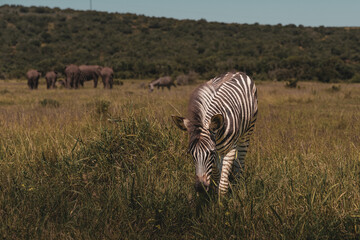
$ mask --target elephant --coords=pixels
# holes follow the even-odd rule
[[[149,90],[151,93],[154,89],[154,85],[155,86],[159,89],[161,87],[163,91],[164,87],[166,87],[170,90],[172,85],[173,86],[176,87],[176,86],[173,79],[169,76],[165,76],[157,79],[153,81],[149,84]]]
[[[66,77],[65,82],[66,88],[76,88],[77,90],[78,86],[80,77],[80,71],[79,67],[73,64],[67,66],[64,72],[65,72]]]
[[[100,73],[101,75],[104,86],[104,88],[112,89],[113,87],[113,81],[114,73],[112,68],[108,67],[103,67],[105,68],[102,68]]]
[[[45,76],[47,87],[47,89],[54,88],[56,88],[56,85],[55,84],[57,80],[57,75],[59,74],[55,71],[49,71],[51,72],[47,72]]]
[[[41,72],[38,71],[33,69],[30,69],[26,74],[26,76],[28,80],[28,85],[30,89],[37,89],[38,87],[39,79],[41,75]]]
[[[81,73],[80,76],[80,81],[79,81],[82,86],[84,86],[84,82],[87,81],[94,80],[94,88],[96,88],[98,83],[98,79],[101,75],[101,69],[103,68],[97,65],[80,65],[79,68]]]

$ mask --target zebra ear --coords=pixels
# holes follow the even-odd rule
[[[219,128],[223,126],[224,120],[223,115],[221,114],[217,114],[213,116],[212,117],[210,121],[209,128],[209,130],[212,132],[216,132]]]
[[[187,129],[188,123],[189,125],[189,120],[182,117],[176,116],[172,116],[172,120],[173,120],[176,126],[182,130],[186,131]]]

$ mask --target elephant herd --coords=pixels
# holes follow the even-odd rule
[[[61,81],[62,85],[67,88],[73,88],[78,89],[79,85],[84,86],[84,82],[94,80],[94,88],[97,88],[98,80],[101,76],[103,82],[104,88],[112,89],[113,85],[113,81],[114,73],[112,68],[108,67],[103,67],[96,65],[81,65],[79,66],[72,64],[66,67],[64,71],[65,81]],[[27,72],[26,76],[28,81],[28,85],[30,89],[37,89],[40,76],[42,72],[32,69]],[[46,73],[45,77],[47,86],[47,89],[56,88],[55,84],[59,73],[55,71],[51,71]]]

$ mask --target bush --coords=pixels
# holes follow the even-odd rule
[[[179,75],[176,79],[176,83],[179,85],[190,85],[195,83],[198,78],[198,74],[194,71],[190,71],[189,74],[186,75],[186,74]]]
[[[61,105],[60,104],[57,100],[51,99],[44,99],[39,102],[41,106],[46,107],[52,107],[57,108]]]
[[[123,81],[122,81],[118,79],[114,79],[113,81],[113,85],[117,85],[122,86],[124,84]]]
[[[298,79],[291,79],[293,80],[289,80],[286,84],[285,86],[289,88],[296,88],[297,86]]]
[[[189,77],[187,75],[183,74],[181,75],[179,75],[176,79],[176,84],[181,85],[188,85],[189,83]]]
[[[20,7],[19,11],[22,13],[28,13],[29,12],[29,8],[25,7]]]
[[[103,115],[108,113],[109,107],[111,103],[111,102],[106,100],[100,99],[99,99],[89,103],[88,102],[87,107],[89,107],[94,114],[102,116]]]
[[[353,83],[360,83],[360,74],[359,73],[355,73],[353,77],[352,77],[350,81]]]
[[[6,89],[2,89],[4,90],[0,90],[0,95],[4,95],[5,94],[10,93],[10,91]]]
[[[332,87],[330,89],[331,92],[339,92],[341,88],[340,85],[332,85]]]

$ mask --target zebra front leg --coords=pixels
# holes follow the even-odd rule
[[[211,179],[215,187],[218,187],[220,179],[220,172],[219,168],[218,168],[216,163],[213,163],[212,168]]]
[[[236,153],[237,150],[235,148],[231,150],[224,156],[222,163],[222,167],[219,185],[219,195],[223,195],[227,193],[229,186],[229,175],[230,175],[234,160]]]

